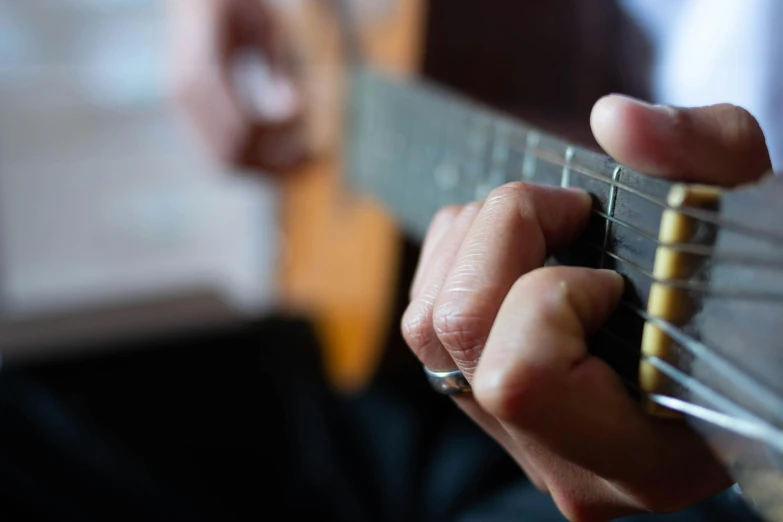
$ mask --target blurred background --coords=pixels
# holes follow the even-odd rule
[[[267,309],[275,291],[276,234],[274,186],[259,176],[239,176],[211,160],[172,108],[165,3],[157,0],[1,0],[0,5],[0,343],[6,360],[31,356],[55,345],[85,348],[105,340],[257,317]]]

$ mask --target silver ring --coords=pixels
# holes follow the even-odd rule
[[[470,384],[460,370],[448,371],[432,371],[424,365],[424,370],[427,377],[428,381],[435,391],[445,395],[454,395],[471,392],[471,388]]]

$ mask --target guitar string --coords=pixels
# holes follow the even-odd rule
[[[697,357],[706,355],[706,359],[712,366],[716,365],[725,372],[757,389],[757,384],[740,370],[716,355],[713,350],[690,336],[670,323],[650,316],[645,312],[634,305],[626,302],[622,303],[643,319],[658,326]],[[537,158],[552,164],[564,167],[615,187],[623,189],[655,204],[665,209],[670,207],[665,201],[629,186],[611,179],[602,174],[581,166],[561,161],[559,157],[553,160],[546,156],[546,151],[538,150]],[[727,220],[714,212],[690,208],[676,208],[675,210],[685,215],[729,229],[734,228],[742,231],[776,243],[783,243],[783,238],[743,224]],[[705,245],[693,245],[696,252],[691,252],[701,255],[711,255],[715,253],[704,249]],[[760,389],[761,396],[771,398],[772,403],[777,402],[776,397],[766,390]],[[637,233],[641,230],[629,223],[614,219],[619,224],[626,225]],[[612,252],[608,252],[621,262],[633,263]],[[680,248],[687,249],[690,245],[682,244]],[[663,244],[656,238],[651,238],[658,243]],[[647,276],[653,275],[641,269]],[[766,258],[761,262],[770,262]]]
[[[714,246],[688,242],[676,243],[661,241],[652,234],[625,220],[616,218],[596,209],[591,209],[592,213],[612,223],[623,227],[635,234],[651,242],[657,246],[671,249],[689,255],[709,257],[714,261],[727,261],[737,264],[757,265],[768,266],[776,268],[783,267],[783,257],[777,256],[759,256],[743,252],[727,251],[715,248]],[[678,287],[703,291],[704,287],[697,287],[684,281],[676,282],[666,282],[658,280],[655,281]],[[617,256],[614,252],[605,251],[612,257],[622,262],[631,263],[630,261]],[[652,275],[637,265],[634,267],[649,277],[653,279]],[[565,163],[557,163],[561,166],[572,166]],[[769,292],[762,292],[763,296],[768,296]],[[735,292],[726,291],[727,295]]]
[[[623,227],[652,242],[658,247],[662,247],[685,254],[697,256],[708,257],[716,261],[724,261],[739,264],[766,265],[774,266],[779,265],[783,266],[783,256],[754,256],[742,251],[730,251],[719,249],[711,245],[684,242],[680,243],[666,242],[660,240],[652,234],[623,220],[615,218],[597,209],[593,208],[591,212],[605,220]]]
[[[588,241],[578,241],[573,244],[581,244],[608,256],[646,277],[653,283],[674,288],[696,292],[711,296],[733,299],[744,300],[783,301],[783,293],[772,290],[752,290],[737,288],[712,286],[708,284],[688,279],[661,279],[640,265],[604,247]]]
[[[676,410],[709,422],[744,436],[772,444],[779,451],[783,451],[781,430],[746,407],[738,404],[692,375],[687,374],[676,365],[658,357],[640,353],[640,347],[636,347],[604,325],[599,332],[613,338],[624,354],[631,355],[640,362],[644,361],[650,364],[674,383],[694,396],[712,403],[719,411],[706,408],[689,400],[669,394],[644,391],[639,383],[615,371],[622,383],[640,396],[667,407],[678,406],[671,401],[679,401],[687,408],[675,407]],[[694,415],[694,408],[701,409],[701,415]]]
[[[682,371],[679,367],[658,357],[650,356],[641,352],[641,346],[632,344],[629,340],[620,335],[604,324],[598,331],[598,332],[611,337],[623,351],[625,355],[634,357],[638,362],[647,361],[654,358],[663,361],[663,364],[670,366],[677,369],[677,371]],[[621,379],[627,384],[631,385],[634,389],[640,393],[646,394],[647,392],[642,389],[638,381],[634,381],[625,376],[620,375]],[[623,304],[628,303],[626,300]],[[702,386],[706,386],[703,382]],[[687,389],[689,387],[683,386]]]
[[[774,255],[762,255],[718,249],[714,246],[688,242],[676,243],[662,241],[650,233],[628,221],[616,218],[596,209],[591,209],[592,213],[605,220],[623,227],[658,246],[668,248],[689,255],[709,257],[714,261],[731,262],[737,264],[758,265],[774,267],[783,267],[783,257]],[[584,171],[588,170],[573,164],[560,161],[553,161],[539,154],[537,158],[547,162],[588,176],[616,187],[618,183],[607,177],[595,172],[589,174]],[[648,197],[649,201],[654,201],[657,205],[668,208],[665,202],[656,198]],[[687,285],[681,284],[678,286],[687,287]],[[678,285],[672,282],[672,286]],[[619,185],[626,188],[626,185]]]
[[[687,374],[676,365],[658,357],[641,353],[638,347],[634,347],[625,339],[607,327],[602,327],[598,332],[613,338],[624,354],[631,355],[640,362],[644,361],[650,364],[679,387],[689,392],[694,396],[711,403],[715,409],[710,409],[670,393],[644,391],[640,384],[615,370],[615,374],[621,382],[640,397],[645,397],[658,404],[699,419],[746,437],[767,442],[779,451],[783,451],[783,440],[781,430],[746,407],[738,404],[692,375]]]
[[[673,207],[664,200],[646,193],[646,192],[611,178],[599,172],[572,162],[567,163],[556,155],[540,147],[521,149],[511,148],[517,152],[529,153],[539,159],[555,166],[566,167],[573,171],[640,197],[664,209],[670,209],[697,220],[712,224],[725,229],[744,233],[766,241],[773,242],[778,245],[783,245],[783,237],[771,232],[757,228],[725,218],[719,212],[687,206],[681,207]]]
[[[582,244],[600,253],[604,254],[627,267],[639,273],[652,282],[671,287],[701,293],[707,295],[733,299],[776,301],[779,302],[783,301],[783,292],[773,289],[752,289],[711,286],[705,283],[686,279],[662,279],[654,275],[651,271],[611,249],[583,240],[576,240],[576,244]],[[659,246],[667,246],[669,244],[659,241],[646,233],[642,236],[654,242]],[[771,263],[770,259],[755,259],[755,263]],[[596,213],[603,218],[606,214],[600,211]],[[386,199],[386,194],[378,194],[382,199]],[[706,245],[692,245],[704,249]],[[632,230],[637,229],[632,225],[628,224]]]
[[[553,165],[567,168],[571,171],[580,173],[591,178],[640,197],[664,209],[672,209],[682,214],[704,222],[710,223],[725,229],[743,233],[779,245],[783,245],[783,237],[767,230],[763,230],[726,218],[718,212],[690,207],[672,207],[666,201],[634,187],[612,179],[604,174],[576,163],[563,161],[558,154],[553,153],[539,146],[518,148],[511,146],[509,150],[529,155]],[[470,108],[476,113],[472,119],[483,118],[491,126],[491,120],[497,121],[497,126],[504,125],[508,127],[520,129],[525,133],[533,133],[546,136],[546,134],[536,130],[528,128],[523,124],[513,121],[486,108],[479,106],[475,101],[463,99],[455,93],[447,92],[428,83],[418,85],[422,95],[427,91],[437,91],[445,99],[458,100],[466,112]],[[398,86],[393,80],[385,79],[382,84]],[[441,104],[445,102],[435,99],[428,99],[433,104]],[[411,91],[399,90],[404,94],[411,94]],[[552,137],[556,142],[561,140]]]
[[[766,398],[767,402],[765,406],[774,412],[781,412],[782,403],[775,393],[759,384],[744,372],[721,357],[714,354],[714,349],[704,346],[700,348],[694,348],[694,343],[704,345],[667,321],[653,319],[652,323],[658,326],[663,324],[667,334],[675,330],[680,332],[675,340],[698,359],[715,369],[722,372],[725,377],[733,379],[737,378],[743,384],[754,389],[753,392],[759,394],[752,396]],[[707,394],[718,397],[724,401],[731,402],[729,399],[692,375],[688,375],[676,365],[659,357],[652,356],[642,353],[640,346],[634,346],[626,339],[614,332],[609,327],[605,326],[598,331],[613,338],[626,353],[635,357],[640,361],[647,361],[677,384],[703,397]],[[635,306],[623,300],[621,304],[646,320],[650,316]],[[630,385],[640,393],[645,394],[638,382],[635,383],[627,377],[620,375],[623,382]],[[706,349],[710,354],[706,359],[697,355],[701,349]],[[745,408],[732,403],[732,408],[741,410],[750,415]]]
[[[783,412],[783,399],[778,398],[776,393],[741,369],[735,364],[730,362],[714,348],[709,346],[686,332],[681,328],[666,320],[653,316],[627,300],[622,300],[620,305],[634,313],[646,322],[659,329],[680,346],[701,362],[706,364],[735,384],[746,389],[755,398],[764,400],[770,411]]]

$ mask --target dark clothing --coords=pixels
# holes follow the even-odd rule
[[[527,482],[510,459],[449,400],[430,391],[417,364],[412,359],[381,374],[365,395],[347,398],[333,394],[322,379],[316,342],[307,323],[287,320],[266,322],[135,351],[24,368],[4,368],[0,375],[0,520],[11,521],[236,521],[268,519],[271,513],[285,513],[285,519],[352,522],[365,521],[563,521],[550,499]],[[707,511],[692,511],[691,515],[654,518],[658,520],[749,521],[749,514],[730,515],[725,499]]]

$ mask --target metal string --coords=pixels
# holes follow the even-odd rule
[[[626,301],[621,301],[621,305],[640,317],[646,322],[658,328],[671,338],[676,343],[695,357],[732,382],[744,388],[761,401],[772,411],[783,412],[783,400],[775,393],[719,354],[715,349],[700,341],[672,323],[651,315],[637,306]]]
[[[660,279],[647,269],[636,263],[610,250],[589,241],[579,241],[574,244],[582,244],[605,255],[643,275],[653,283],[689,291],[705,294],[710,296],[742,300],[783,301],[783,293],[773,290],[750,290],[738,288],[714,286],[703,282],[686,279]]]
[[[623,349],[647,362],[678,385],[695,396],[710,403],[721,411],[712,410],[681,398],[655,393],[649,393],[643,390],[639,384],[624,376],[620,376],[621,381],[633,390],[658,404],[721,427],[749,438],[760,440],[772,445],[779,451],[783,451],[783,434],[780,430],[692,376],[685,373],[676,366],[660,358],[641,353],[638,348],[634,348],[629,342],[606,327],[602,327],[600,332],[614,338]]]
[[[611,223],[621,226],[654,243],[656,246],[666,248],[689,255],[709,257],[714,261],[723,261],[741,264],[783,266],[783,256],[766,256],[750,255],[746,252],[740,251],[731,251],[716,249],[713,245],[709,245],[683,242],[679,243],[665,242],[660,240],[654,235],[623,220],[609,215],[597,209],[591,209],[592,213]]]
[[[767,231],[758,229],[743,223],[728,219],[718,212],[692,207],[672,207],[665,200],[647,193],[643,190],[613,179],[602,173],[567,160],[559,154],[545,149],[536,144],[531,146],[529,143],[522,147],[509,146],[507,150],[518,152],[558,167],[567,168],[569,172],[576,172],[595,180],[637,196],[663,209],[671,209],[697,220],[712,224],[725,229],[736,231],[783,247],[783,236]],[[547,134],[527,127],[523,124],[463,96],[426,81],[414,80],[407,82],[408,87],[398,81],[375,74],[367,71],[384,88],[395,87],[399,94],[413,96],[417,95],[430,97],[440,105],[455,105],[466,111],[474,111],[473,117],[487,120],[487,124],[491,126],[493,119],[497,126],[519,129],[527,133],[531,132],[543,136]],[[699,255],[713,256],[714,251],[704,245],[682,243],[675,248]],[[750,258],[755,262],[770,263],[783,266],[783,256],[769,259]],[[643,232],[631,223],[612,218],[614,223],[628,227],[638,233]],[[746,259],[748,254],[736,253],[723,253],[730,259]],[[411,89],[410,85],[416,86],[416,90]],[[554,138],[559,144],[561,140]]]
[[[757,229],[742,223],[727,219],[719,213],[714,211],[692,207],[673,207],[664,200],[648,194],[642,190],[633,187],[622,182],[616,181],[601,173],[575,163],[567,163],[557,155],[544,149],[538,148],[512,149],[518,152],[530,154],[541,160],[556,166],[563,167],[567,166],[571,171],[580,173],[590,178],[618,188],[648,201],[664,209],[672,209],[683,215],[730,230],[744,233],[783,246],[783,236]]]

